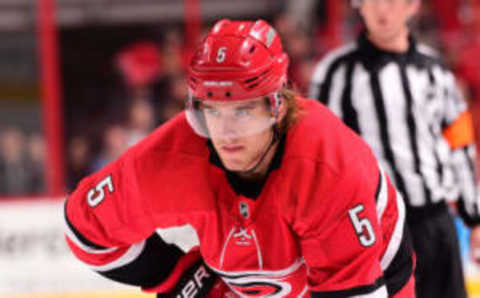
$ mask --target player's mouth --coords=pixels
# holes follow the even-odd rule
[[[223,145],[222,147],[221,145],[221,150],[227,153],[236,153],[242,151],[244,148],[244,146],[240,145]]]
[[[377,19],[377,22],[380,26],[385,27],[388,25],[388,20],[386,18],[382,17],[381,17]]]

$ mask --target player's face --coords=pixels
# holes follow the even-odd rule
[[[257,162],[261,160],[262,156],[272,141],[273,135],[272,125],[274,124],[275,120],[272,115],[267,102],[264,98],[261,98],[248,101],[230,102],[202,102],[202,108],[207,128],[213,145],[223,164],[228,170],[235,171],[245,171],[254,166]]]
[[[367,27],[369,34],[375,39],[384,42],[392,41],[407,30],[407,22],[419,9],[419,0],[363,0],[360,7],[360,13],[362,16]]]

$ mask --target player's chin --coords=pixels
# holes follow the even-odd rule
[[[240,171],[244,171],[246,167],[246,165],[245,163],[238,160],[232,159],[222,159],[222,162],[224,166],[227,170],[236,172]]]

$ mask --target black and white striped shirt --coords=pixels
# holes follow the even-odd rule
[[[404,197],[409,208],[436,205],[442,201],[459,198],[462,211],[466,211],[465,220],[479,222],[474,167],[474,144],[452,151],[442,132],[464,112],[467,107],[456,85],[454,76],[436,57],[433,51],[417,43],[410,36],[410,46],[407,52],[401,54],[384,51],[376,47],[367,39],[365,34],[361,34],[356,41],[330,53],[316,66],[311,84],[309,97],[320,100],[325,104],[351,128],[363,137],[371,147],[380,162]]]

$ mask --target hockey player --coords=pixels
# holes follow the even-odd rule
[[[68,244],[77,257],[101,275],[120,282],[139,286],[148,291],[159,292],[158,297],[224,297],[228,296],[259,297],[344,297],[397,298],[414,297],[414,258],[405,227],[405,209],[401,198],[365,143],[319,102],[303,99],[286,88],[288,56],[283,52],[280,39],[275,30],[263,20],[254,22],[222,20],[215,25],[200,45],[189,66],[188,79],[189,95],[186,111],[160,127],[143,141],[129,150],[117,160],[81,182],[64,204]],[[198,235],[199,247],[186,254],[175,245],[166,243],[155,230],[191,225]]]

